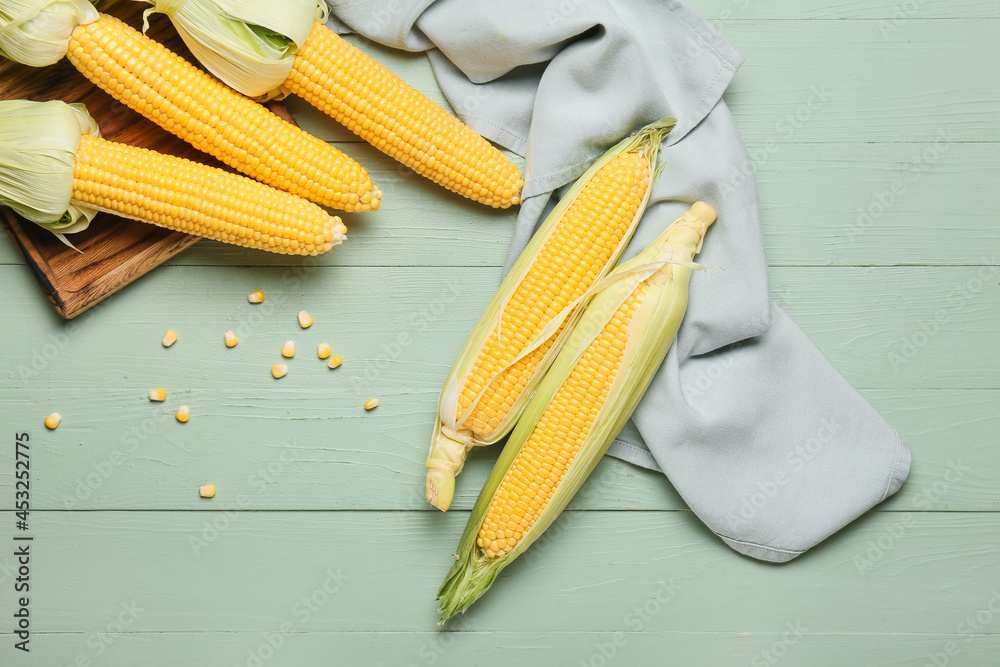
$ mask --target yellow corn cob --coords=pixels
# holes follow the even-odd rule
[[[301,97],[383,152],[442,186],[463,196],[493,207],[505,208],[520,202],[520,193],[523,183],[519,171],[503,154],[470,128],[387,69],[347,42],[317,21],[308,38],[296,54],[291,73],[282,87]]]
[[[629,151],[611,160],[590,179],[570,206],[538,253],[526,274],[503,309],[497,329],[493,329],[462,384],[455,418],[470,410],[464,422],[476,437],[489,437],[507,415],[517,397],[553,342],[552,337],[525,357],[513,362],[552,319],[587,291],[624,245],[649,186],[650,166],[644,155]]]
[[[183,232],[230,243],[285,254],[314,255],[325,252],[341,241],[345,230],[339,217],[331,216],[315,204],[242,176],[180,158],[83,135],[75,156],[71,202]]]
[[[632,413],[672,343],[686,309],[692,257],[700,249],[706,228],[715,220],[715,211],[699,201],[640,255],[617,268],[589,304],[567,343],[537,389],[482,491],[461,539],[454,564],[439,592],[443,621],[466,608],[487,591],[499,572],[530,545],[554,521],[586,479]]]
[[[609,388],[619,370],[633,316],[648,291],[648,284],[639,285],[614,314],[611,320],[587,349],[567,380],[559,389],[504,477],[477,535],[477,543],[489,559],[509,553],[533,525],[578,453],[606,399]]]
[[[228,165],[260,181],[306,198],[321,205],[351,211],[377,210],[381,194],[362,167],[335,148],[278,117],[259,104],[232,90],[161,45],[113,17],[102,14],[97,20],[77,26],[69,41],[67,57],[85,76],[117,99],[167,130]]]
[[[454,493],[454,476],[461,470],[468,448],[494,443],[510,432],[534,385],[554,357],[581,310],[575,306],[596,283],[609,272],[628,243],[647,201],[655,175],[660,142],[673,125],[673,118],[650,125],[609,151],[584,174],[544,223],[505,280],[466,345],[442,391],[437,425],[427,463],[427,500],[442,510],[448,510]]]

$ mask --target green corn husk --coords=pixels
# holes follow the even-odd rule
[[[279,3],[269,0],[137,0],[153,5],[143,14],[162,13],[168,17],[191,52],[204,67],[222,81],[248,97],[263,100],[284,97],[288,94],[281,87],[290,75],[296,52],[309,36],[316,20],[325,21],[329,10],[324,0],[283,0]]]
[[[96,214],[96,209],[71,202],[73,187],[75,155],[82,133],[100,137],[96,122],[82,104],[67,104],[60,101],[38,102],[23,100],[0,100],[0,204],[9,206],[18,214],[53,232],[68,244],[62,235],[84,230]]]
[[[25,65],[40,67],[51,65],[65,57],[71,35],[77,26],[95,21],[100,16],[89,0],[0,0],[0,55]]]
[[[441,623],[464,611],[489,589],[499,572],[528,548],[554,521],[580,488],[631,415],[671,346],[686,311],[689,279],[695,266],[690,260],[700,250],[706,229],[715,219],[715,212],[706,204],[698,202],[637,257],[622,264],[602,282],[599,292],[593,297],[565,345],[535,391],[482,490],[459,543],[456,558],[439,591]],[[602,331],[618,309],[643,281],[649,288],[633,317],[621,363],[607,396],[584,442],[546,506],[534,523],[509,553],[490,560],[476,542],[479,530],[495,494],[508,470],[556,393],[569,376],[589,346]]]
[[[664,118],[645,127],[611,148],[580,177],[539,227],[500,286],[469,338],[444,384],[438,403],[438,416],[426,465],[426,493],[428,502],[446,512],[453,499],[456,477],[461,471],[468,453],[474,446],[485,446],[498,442],[511,431],[533,390],[584,310],[579,307],[589,294],[572,303],[552,320],[524,349],[511,365],[532,352],[556,334],[562,324],[566,325],[540,363],[500,426],[488,436],[478,437],[458,418],[457,410],[462,381],[475,361],[484,342],[498,326],[500,317],[508,301],[529,270],[539,251],[552,234],[560,220],[586,184],[610,161],[625,153],[638,152],[648,160],[650,167],[649,185],[628,231],[622,239],[616,252],[595,278],[597,282],[609,273],[627,245],[643,213],[660,170],[658,162],[661,143],[677,123],[674,118]]]

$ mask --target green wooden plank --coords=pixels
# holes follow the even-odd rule
[[[761,202],[761,218],[768,261],[771,266],[800,265],[996,265],[1000,260],[995,211],[1000,207],[1000,194],[992,184],[1000,182],[1000,159],[994,144],[955,143],[938,145],[862,143],[832,144],[793,144],[776,146],[770,154],[763,144],[751,142],[748,148],[757,161],[755,167]]]
[[[213,510],[196,492],[199,485],[211,483],[217,486],[217,501],[228,507],[245,495],[250,510],[406,509],[436,511],[423,500],[423,479],[429,426],[436,402],[436,390],[430,387],[384,399],[376,414],[340,414],[329,409],[346,401],[334,391],[296,392],[285,398],[215,384],[210,388],[171,398],[167,406],[149,405],[143,387],[116,388],[84,403],[69,396],[53,401],[51,389],[0,389],[0,403],[17,411],[21,417],[3,419],[0,425],[9,432],[27,431],[32,438],[35,482],[32,498],[35,509],[158,509]],[[996,391],[936,390],[866,392],[874,404],[908,441],[914,458],[911,474],[900,493],[881,507],[897,511],[945,510],[994,511],[1000,509],[995,480],[1000,476],[1000,454],[994,440],[1000,426],[1000,394]],[[572,508],[630,510],[675,510],[687,507],[664,476],[607,457],[575,500]],[[459,479],[454,508],[470,509],[498,453],[497,447],[475,451]],[[14,448],[0,448],[0,484],[13,485]],[[64,421],[56,432],[48,432],[39,424],[49,409],[60,409]],[[174,422],[171,411],[182,401],[191,404],[194,416],[186,426]],[[0,498],[0,508],[13,509],[13,494]],[[276,402],[288,408],[275,412],[270,406]],[[244,378],[231,383],[236,386],[252,384]]]
[[[707,19],[724,24],[731,20],[756,19],[788,20],[793,19],[863,19],[885,21],[889,31],[893,26],[900,30],[912,19],[953,18],[1000,18],[1000,7],[991,0],[912,0],[908,2],[897,0],[849,0],[833,3],[828,0],[807,0],[794,3],[787,6],[751,0],[692,0],[684,3]]]
[[[988,607],[1000,584],[1000,516],[996,513],[882,513],[859,520],[807,555],[781,566],[757,562],[730,551],[688,512],[596,512],[567,512],[551,534],[505,571],[494,587],[465,617],[460,629],[482,631],[605,631],[622,628],[630,611],[660,596],[659,610],[643,626],[647,631],[739,632],[782,633],[789,622],[831,633],[903,632],[918,633],[957,633],[964,618]],[[447,569],[467,512],[219,512],[35,512],[30,515],[32,601],[36,631],[87,632],[103,628],[124,603],[142,608],[131,629],[138,632],[276,632],[288,620],[299,631],[424,631],[435,629],[434,593]],[[3,513],[4,536],[13,529],[14,513]],[[303,619],[303,600],[315,600],[315,610]]]
[[[494,632],[443,631],[374,633],[363,632],[255,633],[240,632],[162,633],[133,632],[116,619],[121,610],[111,610],[106,628],[86,633],[42,633],[30,638],[31,658],[17,652],[9,635],[0,635],[0,660],[50,665],[99,664],[108,667],[149,667],[202,664],[239,667],[300,667],[307,665],[390,667],[424,667],[450,665],[549,667],[556,665],[595,667],[612,664],[639,665],[671,664],[729,667],[777,664],[816,667],[842,667],[846,664],[922,664],[949,659],[959,665],[993,667],[1000,645],[1000,637],[993,634],[824,634],[795,627],[772,633],[708,633],[635,630],[643,619],[621,620],[620,629],[606,632]]]
[[[914,16],[890,32],[877,21],[748,20],[731,22],[725,26],[725,35],[747,58],[725,95],[745,139],[756,144],[855,141],[928,143],[940,139],[959,142],[1000,140],[1000,91],[993,83],[1000,74],[1000,42],[994,39],[997,29],[996,19],[925,20]],[[440,104],[444,101],[427,64],[419,55],[402,53],[352,37],[360,47]],[[349,132],[331,126],[325,140],[349,140]]]
[[[248,366],[252,361],[268,369],[283,341],[296,336],[306,351],[326,337],[349,360],[337,375],[359,400],[376,387],[398,394],[428,381],[428,374],[439,373],[432,385],[445,375],[456,351],[494,291],[498,278],[495,268],[455,268],[261,267],[238,270],[228,267],[163,267],[69,326],[52,313],[23,266],[0,266],[10,321],[1,332],[0,373],[14,380],[32,360],[48,369],[44,376],[53,387],[66,386],[76,368],[82,382],[102,387],[123,372],[121,359],[165,359],[157,345],[164,329],[173,328],[194,343],[171,349],[190,365],[151,371],[146,381],[175,374],[180,384],[194,369],[259,376],[260,368]],[[961,267],[775,267],[770,270],[772,297],[786,309],[856,387],[867,388],[1000,388],[1000,367],[993,351],[1000,320],[1000,266]],[[96,366],[78,366],[60,353],[58,365],[36,357],[62,333],[79,342],[72,349],[103,361]],[[301,307],[310,310],[321,325],[300,333],[293,317]],[[226,329],[234,329],[246,343],[231,351],[216,349]],[[270,297],[261,308],[246,304],[246,294],[260,288]],[[393,364],[402,371],[393,384],[385,383],[382,370]],[[282,390],[293,390],[299,383],[294,374],[282,383]],[[439,345],[442,352],[432,363],[426,356]]]
[[[1000,325],[1000,266],[971,267],[805,268],[775,268],[770,271],[772,298],[783,307],[854,385],[863,388],[916,387],[939,388],[997,388],[1000,384],[1000,360],[993,350]],[[994,250],[984,247],[983,252],[994,257]]]

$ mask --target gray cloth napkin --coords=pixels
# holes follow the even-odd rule
[[[330,0],[336,29],[350,29],[391,47],[427,52],[438,81],[458,114],[480,134],[527,158],[523,199],[507,264],[513,262],[562,190],[621,137],[665,115],[679,119],[662,152],[663,170],[627,256],[634,255],[698,199],[708,202],[720,214],[697,261],[710,267],[691,280],[689,308],[675,344],[631,421],[612,445],[609,454],[664,473],[698,517],[735,551],[773,562],[789,561],[898,490],[909,472],[910,452],[901,438],[825,358],[788,315],[770,300],[752,163],[722,95],[743,57],[705,21],[681,4],[667,0],[418,0]]]

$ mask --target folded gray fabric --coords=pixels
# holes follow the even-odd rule
[[[899,489],[908,472],[911,454],[896,432],[832,366],[792,320],[770,300],[752,164],[722,95],[743,57],[705,21],[677,2],[648,0],[514,0],[491,2],[452,0],[329,0],[337,22],[381,43],[412,51],[426,50],[439,83],[458,114],[479,133],[526,158],[523,199],[508,260],[508,268],[563,189],[619,138],[657,119],[671,115],[679,120],[661,152],[664,168],[627,256],[635,254],[698,199],[708,202],[720,215],[707,237],[699,261],[710,268],[691,279],[689,309],[674,346],[632,419],[609,450],[610,455],[665,473],[692,510],[734,550],[775,563],[791,560]]]

